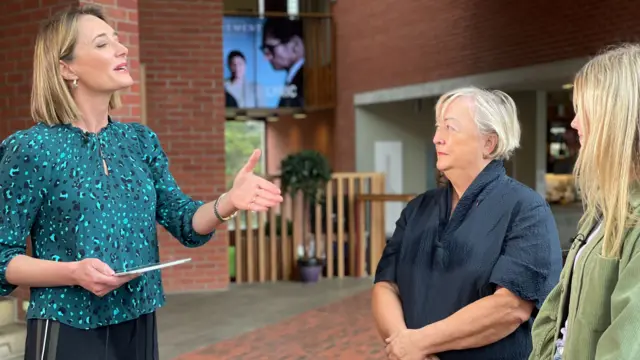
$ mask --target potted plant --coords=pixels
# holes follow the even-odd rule
[[[319,258],[317,252],[317,246],[310,246],[310,237],[308,233],[309,209],[319,202],[324,200],[324,192],[327,184],[331,179],[331,171],[328,160],[319,152],[312,150],[302,150],[304,151],[289,155],[281,161],[281,184],[283,192],[295,197],[298,193],[302,193],[304,202],[303,211],[303,243],[304,250],[298,260],[298,265],[301,277],[304,282],[315,282],[319,279],[323,266],[323,259]]]
[[[275,227],[276,237],[280,237],[283,235],[282,232],[282,224],[281,220],[282,216],[281,214],[277,214],[275,217]],[[286,233],[285,231],[286,236],[292,236],[293,234],[293,222],[287,218],[286,223]],[[270,234],[271,232],[271,227],[272,225],[270,221],[265,222],[265,230],[264,230],[266,234]]]

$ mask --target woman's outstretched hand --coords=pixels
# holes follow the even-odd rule
[[[256,149],[250,157],[244,167],[238,172],[233,183],[232,189],[228,191],[227,195],[234,208],[240,210],[261,211],[265,211],[277,205],[283,201],[280,188],[274,184],[254,174],[253,172],[261,156],[261,151]]]

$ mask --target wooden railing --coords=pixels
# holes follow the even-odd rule
[[[368,245],[368,251],[363,248],[359,250],[362,252],[367,251],[369,256],[369,261],[370,267],[374,272],[382,254],[386,241],[386,237],[384,205],[387,202],[396,202],[407,203],[416,196],[413,194],[361,194],[356,198],[357,204],[357,214],[358,220],[361,225],[360,228],[365,228],[367,211],[366,213],[367,204],[376,210],[371,213],[369,240]],[[362,246],[365,242],[366,233],[360,231],[358,234],[360,240],[358,243]],[[360,262],[358,273],[365,273],[365,264]]]
[[[377,220],[383,218],[383,202],[368,201],[367,206],[358,204],[358,197],[365,195],[384,194],[384,173],[334,173],[326,188],[326,195],[324,203],[315,205],[312,209],[306,209],[309,213],[308,235],[316,247],[316,253],[325,260],[324,276],[328,278],[351,276],[368,276],[375,270],[375,266],[381,253],[380,244],[384,244],[384,224]],[[303,243],[303,202],[301,196],[293,198],[285,195],[285,201],[279,206],[264,213],[241,212],[229,226],[229,235],[230,245],[234,250],[231,266],[236,267],[232,279],[237,283],[249,283],[288,280],[295,280],[297,276],[298,249]],[[359,217],[359,211],[367,213]],[[277,178],[273,180],[278,185]]]

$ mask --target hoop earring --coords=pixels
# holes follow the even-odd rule
[[[78,79],[74,79],[72,83],[73,88],[78,88]]]

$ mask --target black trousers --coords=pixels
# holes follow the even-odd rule
[[[31,319],[27,321],[27,335],[25,360],[159,360],[157,336],[157,326],[155,313],[151,313],[134,320],[118,324],[87,330],[78,329],[52,320]]]

